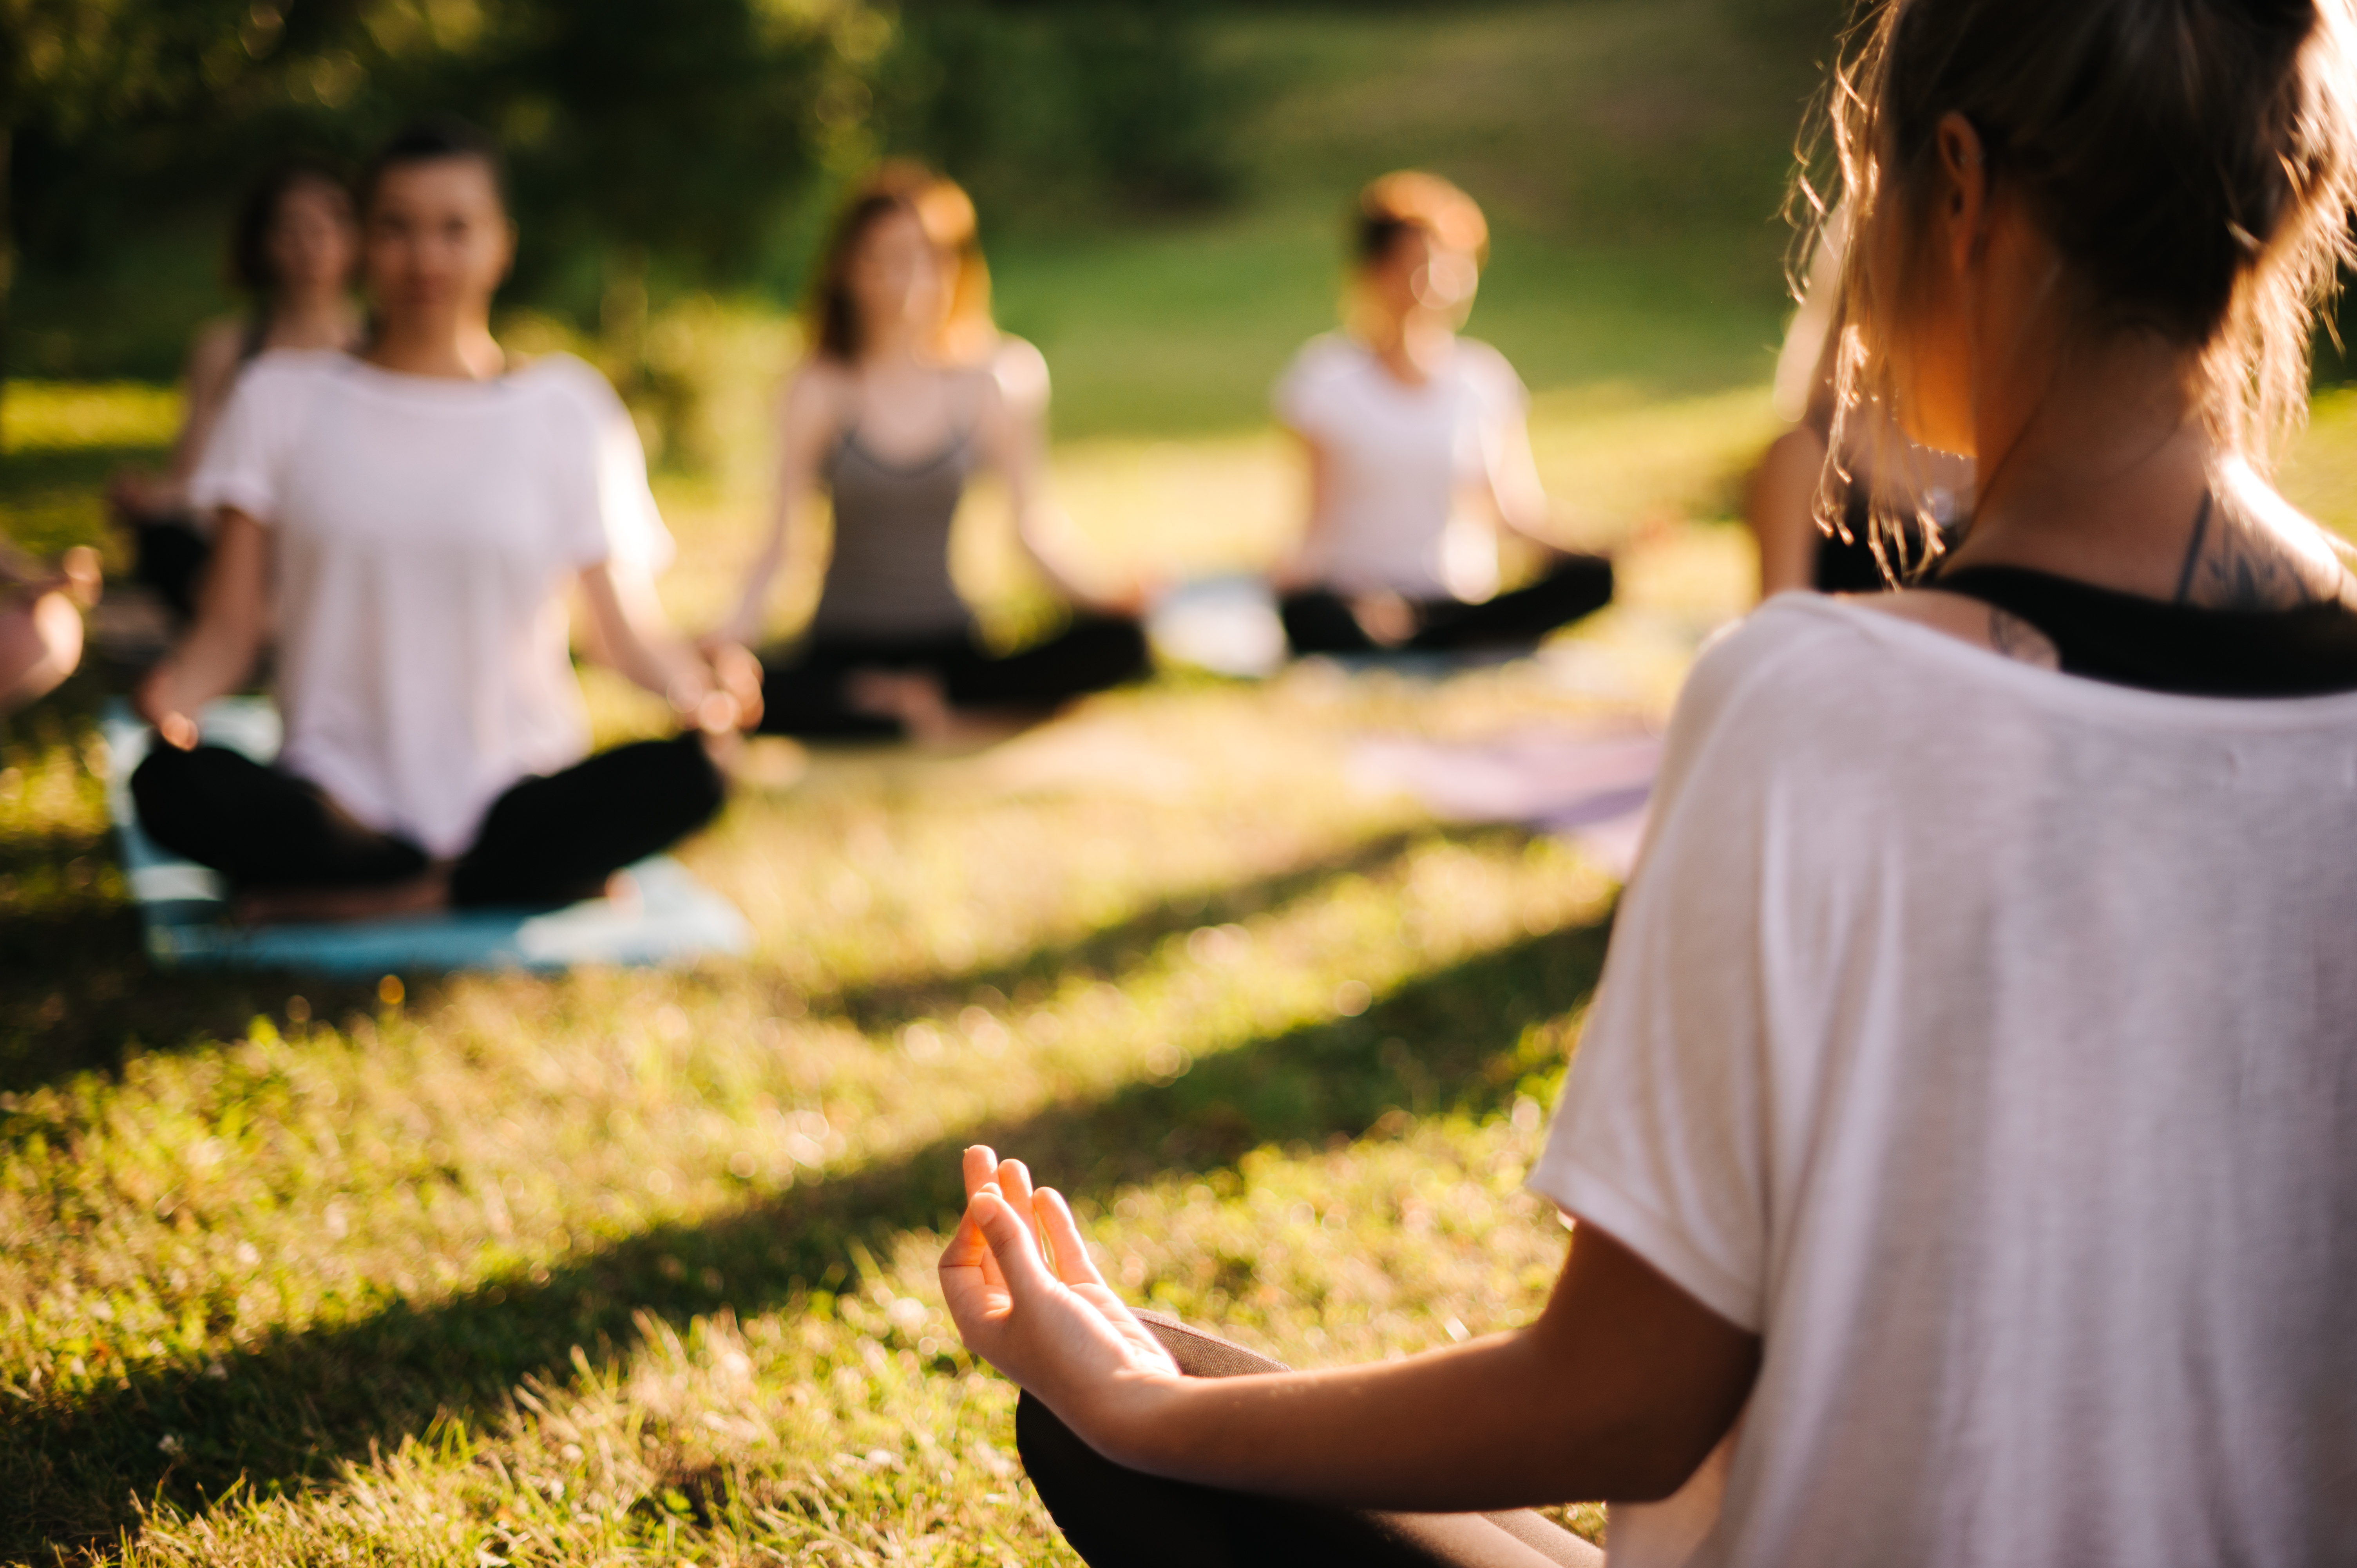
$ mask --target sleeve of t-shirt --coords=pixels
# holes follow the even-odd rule
[[[1781,793],[1765,779],[1779,742],[1772,715],[1774,650],[1749,625],[1719,641],[1697,665],[1674,718],[1640,862],[1618,911],[1602,978],[1531,1186],[1567,1212],[1608,1232],[1718,1316],[1749,1331],[1761,1328],[1770,1248],[1769,1167],[1775,1065],[1768,1058],[1763,993],[1779,980],[1765,960],[1770,858],[1782,851],[1771,818]]]
[[[1530,397],[1528,388],[1501,352],[1484,343],[1460,339],[1469,362],[1469,376],[1480,411],[1480,439],[1483,462],[1491,473],[1497,473],[1511,434],[1527,420]]]
[[[288,440],[284,377],[274,366],[258,361],[240,374],[188,483],[188,505],[199,514],[234,508],[265,525],[275,523]]]
[[[551,372],[564,377],[579,422],[574,433],[578,446],[568,455],[568,466],[581,489],[566,506],[568,556],[576,566],[586,567],[609,561],[635,565],[651,574],[661,572],[673,558],[674,545],[651,493],[643,446],[626,406],[601,375],[579,360],[552,365]]]
[[[1321,337],[1302,347],[1271,389],[1271,408],[1277,421],[1289,429],[1312,436],[1325,435],[1333,416],[1332,403],[1335,360],[1333,341]]]
[[[1468,353],[1487,414],[1493,420],[1526,418],[1530,399],[1529,390],[1502,352],[1487,344],[1470,340],[1460,340]]]

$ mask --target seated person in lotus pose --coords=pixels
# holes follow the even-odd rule
[[[1069,529],[1046,491],[1047,365],[1033,347],[994,328],[971,202],[953,183],[898,164],[871,179],[847,205],[821,263],[809,312],[812,349],[783,399],[780,486],[769,537],[749,570],[739,607],[720,634],[731,642],[757,639],[791,538],[823,489],[833,504],[833,543],[818,605],[801,645],[765,660],[763,730],[814,737],[948,736],[976,709],[1032,714],[1144,674],[1148,665],[1136,591],[1086,582],[1072,563]],[[971,478],[989,469],[1006,482],[1020,542],[1074,608],[1063,631],[1008,654],[985,650],[950,572],[951,527]]]
[[[1298,353],[1273,394],[1277,420],[1302,440],[1308,457],[1309,500],[1306,538],[1275,576],[1283,622],[1295,654],[1369,652],[1381,649],[1439,651],[1528,643],[1609,603],[1613,578],[1609,560],[1547,548],[1552,562],[1536,583],[1500,593],[1496,521],[1544,544],[1549,506],[1533,461],[1525,417],[1527,391],[1495,348],[1458,335],[1488,254],[1487,223],[1472,200],[1447,180],[1405,171],[1377,179],[1361,196],[1349,332],[1316,338]]]
[[[2305,400],[2311,311],[2346,256],[2357,173],[2357,19],[2346,0],[1895,0],[1849,46],[1831,103],[1857,226],[1843,290],[1861,353],[1840,378],[1843,403],[1885,403],[1910,438],[1975,461],[1974,529],[1923,586],[1855,598],[1783,594],[1705,652],[1678,707],[1649,832],[1532,1187],[1578,1221],[1546,1307],[1526,1328],[1383,1365],[1288,1374],[1130,1313],[1103,1283],[1064,1204],[985,1148],[967,1152],[968,1210],[942,1261],[942,1287],[968,1345],[1024,1387],[1017,1430],[1040,1493],[1090,1563],[1572,1563],[1579,1544],[1528,1515],[1368,1516],[1345,1509],[1460,1510],[1670,1494],[1741,1418],[1719,1510],[1692,1564],[2064,1568],[2348,1562],[2357,1549],[2357,578],[2262,476],[2267,449]]]
[[[188,488],[193,504],[219,511],[215,556],[195,627],[137,693],[159,739],[131,781],[145,828],[158,843],[227,875],[250,918],[334,918],[465,905],[556,903],[599,893],[612,874],[705,823],[725,796],[710,750],[758,715],[757,674],[742,650],[702,656],[668,627],[651,594],[651,572],[669,551],[630,419],[602,377],[567,355],[512,365],[488,328],[490,306],[513,252],[496,149],[465,126],[429,122],[394,137],[371,166],[361,204],[374,330],[365,349],[266,353],[242,375]],[[577,587],[602,652],[625,676],[670,701],[683,733],[587,757],[587,720],[567,650],[566,596]],[[199,742],[196,715],[250,675],[269,606],[274,610],[285,746],[273,768]]]
[[[294,159],[270,171],[250,191],[236,218],[230,256],[230,279],[250,300],[246,318],[211,323],[196,335],[184,376],[184,420],[165,473],[128,470],[115,476],[108,493],[113,510],[133,532],[135,557],[133,578],[156,593],[182,621],[192,616],[210,541],[211,518],[190,505],[188,486],[241,372],[267,349],[322,350],[355,348],[361,336],[361,319],[350,293],[360,244],[350,193],[341,178],[320,164]]]
[[[78,668],[84,640],[81,611],[96,602],[102,583],[98,553],[85,545],[67,550],[55,570],[43,568],[0,540],[0,715],[5,715],[48,693]]]

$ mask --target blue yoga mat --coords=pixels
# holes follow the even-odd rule
[[[153,736],[119,700],[101,716],[109,752],[108,800],[127,883],[141,917],[149,953],[159,965],[280,969],[363,977],[401,972],[502,969],[555,970],[581,964],[662,965],[714,955],[741,956],[751,950],[752,932],[738,911],[669,856],[650,857],[629,869],[639,896],[630,901],[592,900],[551,911],[482,909],[349,922],[242,927],[227,921],[226,888],[217,874],[163,850],[141,830],[128,784]],[[282,734],[276,711],[262,698],[231,698],[209,705],[199,723],[205,740],[265,761],[275,756]]]

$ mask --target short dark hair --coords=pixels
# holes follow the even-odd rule
[[[279,284],[269,252],[269,239],[284,201],[294,190],[307,185],[324,186],[350,201],[351,194],[342,173],[323,160],[297,155],[271,166],[249,188],[239,208],[232,229],[228,264],[230,282],[240,291],[264,302],[276,294]]]
[[[1379,177],[1361,190],[1353,225],[1354,258],[1362,269],[1381,263],[1405,234],[1421,231],[1445,246],[1471,254],[1478,267],[1487,265],[1490,231],[1477,203],[1460,188],[1443,177],[1421,171],[1401,170]]]
[[[363,168],[358,189],[358,209],[364,217],[371,207],[384,176],[396,167],[455,159],[479,162],[490,173],[497,197],[503,209],[507,204],[508,188],[506,160],[497,140],[469,123],[454,116],[436,115],[412,121],[379,145]]]

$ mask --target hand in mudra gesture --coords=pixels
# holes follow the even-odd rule
[[[1049,1405],[1066,1423],[1101,1446],[1116,1445],[1121,1426],[1181,1375],[1171,1357],[1108,1285],[1093,1263],[1065,1199],[1052,1188],[1034,1189],[1025,1165],[977,1144],[963,1152],[967,1209],[941,1260],[939,1273],[945,1300],[967,1348]]]

